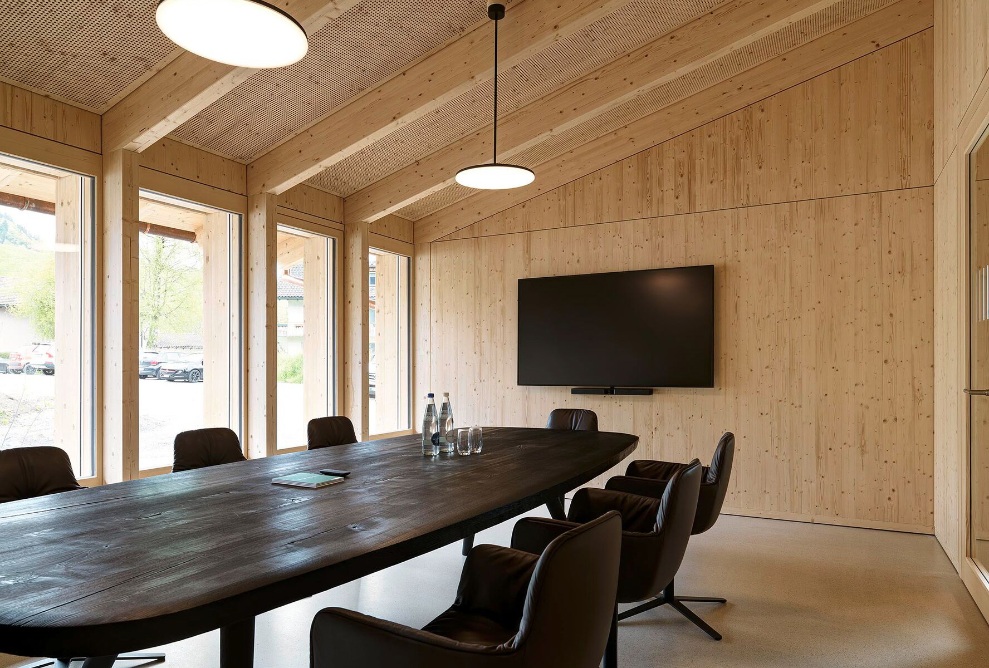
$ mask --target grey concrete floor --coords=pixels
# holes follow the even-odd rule
[[[693,609],[725,635],[722,642],[713,641],[673,611],[662,607],[620,624],[619,663],[627,668],[733,666],[907,668],[989,666],[989,629],[934,537],[838,527],[726,516],[708,533],[693,539],[677,584],[680,594],[725,596],[728,605],[694,604]],[[267,614],[257,619],[257,667],[300,668],[308,667],[308,630],[314,613],[323,607],[340,606],[413,626],[422,626],[452,603],[462,564],[459,545],[452,545],[390,569]],[[168,668],[198,668],[218,666],[218,633],[211,633],[166,646]],[[507,545],[513,521],[480,534],[478,542]]]

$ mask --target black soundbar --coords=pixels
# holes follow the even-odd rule
[[[575,395],[627,395],[644,396],[653,394],[653,388],[621,388],[611,387],[607,388],[603,387],[596,388],[592,387],[571,388],[571,393]]]

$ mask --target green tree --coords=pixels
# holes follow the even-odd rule
[[[44,339],[50,341],[55,338],[55,259],[49,254],[38,254],[37,260],[33,263],[23,267],[15,283],[17,303],[14,309],[15,314],[28,319],[38,334]]]
[[[202,253],[197,244],[141,233],[140,238],[140,336],[142,347],[157,348],[163,333],[191,334],[201,330],[203,309],[202,302],[203,285]]]

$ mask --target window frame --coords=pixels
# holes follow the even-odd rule
[[[232,340],[231,349],[231,364],[236,363],[239,370],[238,378],[229,380],[230,412],[230,428],[236,432],[241,441],[242,449],[246,449],[247,411],[247,395],[245,388],[247,373],[247,336],[245,319],[247,311],[247,293],[245,282],[247,268],[246,257],[247,197],[225,190],[160,172],[141,166],[139,170],[138,196],[149,193],[188,203],[194,206],[206,207],[239,217],[239,225],[230,222],[227,244],[230,260],[228,290],[231,305],[230,322],[236,324],[228,330]],[[133,457],[137,463],[139,480],[171,472],[171,465],[144,469],[140,468],[140,429],[125,443],[123,457]],[[136,321],[132,326],[139,326]]]
[[[100,349],[102,326],[102,284],[101,259],[102,205],[100,184],[102,176],[102,156],[88,151],[0,126],[0,153],[8,164],[47,173],[54,177],[80,176],[80,213],[86,222],[81,235],[81,254],[87,261],[81,263],[80,314],[89,316],[80,323],[83,337],[80,344],[80,389],[81,395],[80,450],[83,446],[82,438],[88,434],[92,456],[93,475],[78,477],[79,484],[90,488],[104,484],[103,464],[104,456],[101,413],[97,410],[102,404],[102,362]],[[81,186],[88,181],[88,189]]]

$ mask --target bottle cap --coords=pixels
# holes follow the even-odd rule
[[[427,396],[427,398],[434,398],[434,394],[432,393],[428,393]]]
[[[450,396],[450,394],[449,392],[445,392],[444,391],[443,396],[448,397]]]

